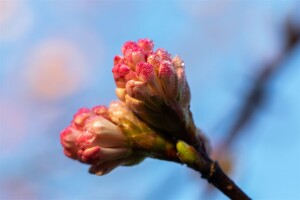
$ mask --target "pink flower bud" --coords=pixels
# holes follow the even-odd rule
[[[145,101],[150,98],[151,94],[151,93],[145,82],[131,80],[127,82],[126,87],[126,93],[130,96],[136,99],[143,100]]]
[[[101,106],[96,106],[92,108],[92,113],[93,113],[98,116],[101,116],[109,120],[110,120],[110,119],[107,107],[105,106],[99,105]]]
[[[115,101],[107,108],[103,106],[96,106],[91,109],[80,109],[71,123],[71,125],[61,132],[61,144],[63,145],[65,154],[69,157],[91,165],[90,172],[99,175],[103,175],[108,173],[115,168],[121,165],[126,166],[136,165],[142,161],[146,156],[163,159],[167,157],[167,160],[176,158],[176,151],[172,141],[156,133],[149,125],[142,121],[128,108],[124,102]],[[159,112],[155,112],[158,123],[163,117]],[[147,84],[142,82],[133,83],[138,86]],[[79,120],[79,127],[73,120]],[[84,120],[77,119],[84,115]],[[129,85],[135,81],[129,80]],[[125,100],[130,96],[126,94]],[[132,98],[134,102],[138,100]],[[139,111],[143,112],[143,108]],[[135,93],[134,88],[132,93]],[[143,107],[143,102],[140,103]]]
[[[153,67],[150,63],[143,62],[139,63],[136,67],[136,72],[139,79],[145,82],[149,81],[153,81],[153,80],[155,77],[155,75]]]
[[[150,53],[152,54],[149,54],[147,58],[147,62],[153,66],[156,71],[158,70],[161,60],[159,56],[154,53]]]
[[[138,46],[144,50],[144,52],[149,53],[151,53],[153,50],[154,44],[152,40],[148,39],[141,39],[139,40],[138,41]]]
[[[171,63],[167,61],[160,63],[160,67],[158,73],[158,78],[161,85],[163,91],[167,99],[176,99],[178,92],[178,83],[176,74],[173,67]]]
[[[130,69],[127,65],[123,64],[117,64],[117,66],[116,64],[112,70],[114,77],[116,83],[118,87],[125,87],[126,81],[126,77],[129,73],[130,75],[131,70]]]
[[[184,63],[179,56],[175,56],[172,60],[172,63],[175,69],[182,68],[184,68]]]
[[[142,51],[144,50],[138,49],[128,49],[124,55],[126,64],[128,64],[129,67],[133,70],[135,70],[135,66],[139,63],[141,62],[145,62],[146,56],[144,52]]]
[[[95,106],[92,110],[86,109],[81,109],[75,114],[71,125],[61,132],[61,144],[63,145],[65,154],[69,157],[74,159],[78,159],[79,161],[91,164],[95,164],[101,162],[108,162],[120,158],[124,158],[131,153],[131,149],[128,143],[127,139],[122,130],[116,125],[110,121],[110,117],[107,108],[103,106]]]
[[[136,72],[139,79],[143,82],[147,83],[148,84],[144,86],[149,88],[147,90],[151,91],[149,95],[154,96],[163,96],[164,94],[164,93],[157,78],[156,72],[153,67],[150,63],[142,62],[143,63],[139,63],[136,68]]]
[[[179,101],[182,106],[186,108],[189,108],[191,96],[189,86],[187,82],[184,67],[184,62],[179,58],[181,57],[177,56],[173,58],[172,62],[176,71],[177,76],[178,80],[179,94]]]
[[[122,56],[121,56],[118,55],[114,57],[114,66],[118,64],[125,64],[123,63],[124,59]]]
[[[137,43],[130,41],[125,43],[122,48],[122,52],[124,55],[123,61],[118,57],[115,58],[115,66],[118,70],[113,70],[117,88],[116,92],[118,97],[141,119],[149,124],[166,132],[171,132],[178,137],[183,132],[196,132],[193,123],[192,116],[189,110],[190,100],[190,90],[186,79],[184,65],[183,61],[177,56],[172,59],[171,55],[166,50],[159,48],[155,51],[153,50],[154,44],[150,39],[140,39]],[[120,76],[120,63],[126,64],[130,69],[124,76]],[[117,76],[114,74],[118,71]],[[181,139],[184,139],[184,135]],[[190,131],[185,131],[187,129]]]
[[[94,116],[89,119],[86,125],[85,130],[90,133],[92,134],[93,138],[92,144],[94,145],[98,145],[102,147],[118,148],[122,147],[122,148],[127,146],[127,143],[126,138],[120,129],[114,124],[108,120],[100,116]]]
[[[116,148],[103,148],[99,146],[95,146],[86,149],[79,153],[81,161],[89,164],[104,163],[113,161],[117,159],[125,157],[129,155],[128,149]]]
[[[112,121],[116,124],[121,124],[123,128],[122,130],[126,132],[126,134],[130,135],[133,134],[138,133],[145,128],[145,125],[138,119],[137,118],[132,111],[128,108],[124,102],[116,101],[112,101],[109,107],[109,113]],[[126,101],[126,96],[125,99]]]
[[[126,82],[130,80],[139,80],[135,71],[130,71],[127,75],[126,73],[125,80]]]
[[[158,49],[157,49],[155,53],[161,60],[162,61],[170,61],[170,62],[172,61],[171,56],[167,51],[161,48],[160,48]]]
[[[153,52],[154,43],[149,39],[140,39],[137,43],[132,41],[127,42],[123,45],[122,50],[124,57],[116,56],[114,60],[115,65],[113,69],[114,77],[118,88],[126,88],[124,96],[124,90],[116,90],[117,95],[123,102],[127,92],[132,92],[128,95],[132,96],[133,81],[127,87],[126,84],[131,80],[148,83],[142,87],[150,91],[150,96],[159,96],[160,98],[155,99],[162,99],[166,102],[180,103],[181,101],[186,102],[183,104],[189,104],[189,91],[186,83],[186,79],[184,72],[183,63],[179,57],[175,57],[172,61],[171,55],[164,49],[160,48]],[[182,97],[182,100],[177,98],[178,96]],[[143,85],[139,84],[138,87]],[[181,95],[181,91],[183,91],[182,95]]]
[[[122,50],[123,55],[125,55],[128,49],[129,50],[138,49],[139,48],[136,42],[130,41],[126,41],[128,42],[124,43],[124,45],[123,45],[121,50]]]
[[[85,124],[85,120],[90,116],[90,110],[87,108],[82,108],[80,109],[79,109],[77,113],[74,115],[73,119],[73,123],[75,127],[79,129],[83,128],[84,124]]]
[[[100,161],[100,154],[101,148],[98,146],[92,146],[94,147],[87,148],[84,150],[82,150],[78,151],[79,160],[80,160],[85,163],[92,164],[94,164],[98,162],[99,159]]]
[[[81,133],[81,132],[72,127],[67,127],[67,128],[63,130],[60,134],[60,141],[62,145],[64,148],[64,154],[69,157],[75,159],[77,159],[77,155],[78,147],[75,145],[77,136]]]
[[[109,113],[112,120],[115,124],[121,124],[121,120],[123,117],[127,118],[129,116],[133,115],[130,111],[126,106],[124,102],[116,101],[112,101],[110,104],[109,109]]]

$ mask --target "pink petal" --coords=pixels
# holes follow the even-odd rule
[[[153,51],[154,43],[152,40],[148,39],[142,39],[138,40],[138,46],[143,49],[146,53],[149,53]]]
[[[128,50],[131,50],[139,48],[138,47],[137,43],[133,41],[128,41],[123,44],[125,45],[123,45],[121,50],[122,50],[123,55],[125,55]]]
[[[136,67],[136,72],[140,80],[144,81],[145,82],[150,81],[148,80],[153,80],[154,76],[154,70],[152,65],[148,63],[144,62],[139,63]]]

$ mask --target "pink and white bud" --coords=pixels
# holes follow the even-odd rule
[[[183,104],[189,104],[189,92],[184,73],[184,63],[177,55],[172,61],[171,55],[164,49],[160,48],[153,52],[154,43],[149,39],[142,39],[137,42],[129,41],[124,44],[122,48],[122,53],[124,54],[124,58],[120,56],[116,56],[114,60],[115,65],[113,69],[114,77],[118,88],[126,88],[125,93],[132,97],[132,83],[125,85],[131,80],[143,82],[151,93],[151,96],[158,96],[166,102],[180,103],[181,100],[177,98],[182,90]],[[124,90],[117,90],[116,92],[118,97],[124,102]],[[142,87],[142,84],[137,85]]]
[[[136,72],[139,79],[144,82],[150,82],[148,81],[152,82],[155,77],[155,74],[153,66],[149,63],[145,62],[143,62],[139,63],[136,67]]]
[[[140,48],[144,50],[144,52],[149,53],[151,53],[153,51],[154,43],[152,40],[148,39],[142,39],[138,40],[138,43],[137,43]]]
[[[147,100],[151,97],[151,93],[146,83],[144,82],[131,80],[127,82],[126,87],[126,93],[133,98],[140,100],[146,101]]]
[[[109,109],[109,113],[112,120],[115,124],[121,124],[121,118],[125,116],[132,115],[132,114],[126,106],[124,102],[118,101],[112,101],[110,104]]]
[[[76,145],[76,139],[81,132],[82,131],[77,130],[77,129],[70,126],[60,132],[60,141],[62,145],[64,148],[64,154],[69,157],[73,159],[77,159],[77,154],[78,148]]]
[[[154,53],[150,53],[147,58],[147,63],[151,64],[155,70],[156,71],[158,70],[161,60],[159,56],[158,55]]]
[[[166,97],[166,99],[176,99],[178,92],[178,83],[176,74],[171,62],[165,61],[160,64],[160,67],[158,73],[158,79],[162,88],[163,91]]]
[[[136,42],[131,41],[127,41],[127,43],[126,41],[122,47],[121,52],[122,50],[123,55],[125,55],[128,50],[138,49],[139,48]]]
[[[124,55],[126,64],[133,70],[135,70],[135,66],[141,62],[145,62],[146,56],[146,55],[143,50],[139,49],[128,49]]]
[[[124,64],[123,61],[124,63],[124,58],[122,56],[116,55],[114,58],[114,66],[118,64]]]
[[[122,87],[124,88],[126,84],[126,80],[125,79],[127,78],[125,78],[127,74],[129,74],[131,70],[130,69],[127,65],[123,64],[116,64],[113,68],[112,70],[113,74],[117,87]]]
[[[190,104],[191,96],[191,95],[188,83],[186,79],[185,71],[184,68],[184,64],[182,60],[177,56],[172,61],[175,68],[178,80],[179,96],[178,94],[179,98],[178,100],[180,104],[181,105],[185,108],[188,108]]]
[[[165,49],[161,48],[160,48],[156,50],[155,54],[159,57],[161,61],[170,61],[170,62],[172,61],[171,56]]]
[[[65,154],[69,157],[86,163],[93,164],[104,162],[108,162],[120,158],[124,158],[130,154],[131,150],[126,137],[122,130],[116,125],[110,121],[110,116],[107,108],[103,106],[95,106],[92,110],[86,109],[81,109],[75,114],[71,125],[61,132],[61,144],[63,145]]]
[[[135,133],[140,131],[143,125],[141,124],[140,120],[138,120],[131,110],[127,107],[125,103],[120,101],[112,101],[109,107],[109,113],[112,121],[116,124],[121,124],[124,129],[122,130],[127,131],[128,134]],[[125,100],[126,102],[126,97]]]
[[[149,125],[139,119],[127,106],[124,102],[120,102],[115,101],[107,108],[103,106],[97,106],[91,109],[82,109],[78,111],[69,127],[62,131],[61,136],[61,144],[63,145],[65,154],[69,157],[91,165],[90,172],[99,175],[103,175],[108,173],[115,168],[121,165],[126,166],[136,165],[142,161],[146,156],[161,158],[164,156],[177,156],[172,142],[156,133]],[[157,120],[156,122],[160,122],[163,117],[159,112],[155,112]],[[130,98],[126,93],[125,102],[128,96]],[[139,84],[144,85],[145,83],[140,82]],[[135,101],[139,101],[138,100],[131,98]]]
[[[182,68],[184,68],[184,63],[182,59],[178,56],[176,56],[172,59],[172,63],[175,69]]]
[[[130,71],[129,73],[125,75],[125,81],[128,82],[130,80],[139,80],[136,72],[134,71]]]
[[[90,111],[91,113],[90,109],[86,108],[83,108],[79,109],[77,113],[73,116],[73,121],[72,121],[74,126],[79,129],[82,129],[85,123],[86,119],[90,116]]]
[[[79,150],[78,153],[79,160],[85,163],[90,164],[102,163],[114,161],[114,160],[125,157],[129,155],[128,149],[114,148],[105,148],[98,146],[92,146],[94,147],[87,148],[83,150]]]
[[[86,125],[85,130],[88,132],[93,134],[93,140],[91,144],[94,146],[97,145],[103,147],[118,148],[122,147],[123,148],[127,147],[127,143],[125,135],[122,132],[119,127],[114,124],[108,120],[100,116],[94,116],[89,119]]]
[[[114,73],[114,75],[116,82],[118,88],[125,88],[125,90],[116,90],[117,95],[139,118],[155,127],[156,127],[167,132],[177,130],[177,135],[185,130],[186,127],[191,130],[195,128],[189,123],[193,120],[189,110],[190,100],[190,91],[187,83],[183,61],[177,56],[172,59],[171,55],[166,50],[159,48],[155,51],[153,50],[154,44],[150,39],[143,39],[136,42],[138,43],[130,41],[125,43],[122,48],[122,53],[124,54],[124,58],[120,57],[115,58],[115,68],[119,68],[120,62],[125,64],[131,69],[122,79],[122,84],[120,84]],[[156,112],[160,113],[159,116]]]
[[[154,69],[153,65],[149,63],[143,62],[141,63],[139,63],[136,67],[136,72],[139,79],[140,80],[145,83],[146,83],[149,88],[148,90],[151,91],[152,97],[153,95],[162,96],[164,94],[159,82],[158,81],[156,73],[157,73]]]
[[[96,106],[92,108],[92,112],[94,115],[101,116],[107,119],[107,120],[111,120],[110,119],[108,111],[108,108],[106,106],[98,105],[100,106]]]

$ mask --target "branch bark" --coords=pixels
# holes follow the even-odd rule
[[[247,194],[236,185],[224,172],[219,165],[218,162],[211,160],[206,154],[199,152],[200,156],[203,158],[204,162],[204,166],[203,167],[203,163],[196,163],[196,165],[194,169],[198,171],[202,174],[202,178],[205,178],[206,180],[217,188],[228,197],[233,200],[249,200],[250,198]]]
[[[183,141],[178,141],[176,145],[177,151],[178,151],[177,155],[180,160],[189,167],[199,172],[202,178],[206,179],[207,181],[213,185],[231,199],[236,200],[249,200],[250,198],[225,174],[217,162],[210,159],[206,151],[202,151],[200,148],[198,151],[193,147]]]
[[[231,179],[224,173],[217,162],[212,162],[210,165],[210,169],[209,176],[207,179],[208,181],[221,191],[227,196],[231,199],[241,200],[245,200],[250,199]]]

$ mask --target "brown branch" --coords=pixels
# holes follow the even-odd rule
[[[212,162],[210,166],[210,176],[208,180],[208,181],[221,191],[231,199],[242,200],[250,199],[231,179],[224,173],[217,162]]]
[[[250,198],[226,175],[217,162],[210,159],[207,154],[200,151],[198,154],[200,159],[201,160],[194,163],[188,163],[188,166],[193,169],[201,173],[202,177],[202,178],[206,179],[209,183],[213,185],[217,188],[228,197],[233,200],[249,200]]]
[[[230,179],[223,171],[220,167],[218,163],[210,159],[206,152],[201,150],[196,150],[195,147],[189,145],[183,141],[177,141],[176,148],[178,152],[177,155],[180,160],[189,167],[199,172],[202,178],[206,179],[206,180],[217,188],[227,196],[231,199],[236,200],[249,200],[250,198]]]

